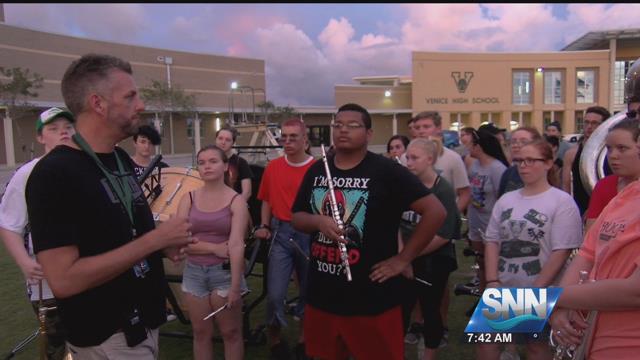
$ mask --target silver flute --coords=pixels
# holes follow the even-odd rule
[[[335,192],[331,175],[329,165],[324,146],[325,145],[321,144],[322,157],[324,165],[329,189],[331,210],[332,212],[333,218],[341,232],[344,230],[344,224],[339,212],[335,195]],[[340,241],[338,241],[338,245],[341,261],[343,265],[345,273],[347,277],[347,281],[352,281],[351,271],[349,266],[347,250],[345,243],[341,241],[346,241],[343,235],[340,235]]]
[[[553,331],[551,331],[549,341],[551,346],[554,347],[554,354],[553,359],[556,360],[568,359],[577,360],[581,360],[585,359],[586,346],[588,345],[592,332],[595,318],[597,314],[597,311],[590,311],[585,320],[589,325],[589,326],[583,335],[583,339],[579,346],[572,345],[568,347],[560,344],[556,344],[553,338]],[[579,279],[578,284],[583,284],[589,281],[589,272],[582,270],[579,273]]]

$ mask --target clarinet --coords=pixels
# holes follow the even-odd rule
[[[340,216],[335,195],[335,192],[330,171],[329,165],[326,154],[325,149],[323,144],[321,144],[322,157],[325,169],[329,189],[330,199],[329,197],[333,218],[341,232],[344,230],[344,225],[342,220]],[[347,277],[347,281],[352,281],[352,277],[348,260],[347,249],[343,241],[346,241],[343,235],[340,235],[340,240],[343,240],[338,242],[338,246],[340,253],[340,257]]]

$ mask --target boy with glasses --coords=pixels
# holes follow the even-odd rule
[[[291,208],[305,173],[314,162],[314,158],[304,151],[308,142],[306,125],[298,119],[291,119],[282,123],[282,131],[280,142],[284,148],[285,155],[270,162],[265,169],[258,194],[258,199],[262,201],[261,216],[261,223],[255,232],[255,236],[260,239],[273,238],[269,256],[269,263],[267,271],[267,323],[271,355],[277,359],[290,359],[288,344],[281,338],[281,327],[286,326],[284,314],[284,304],[290,278],[294,268],[299,282],[300,293],[294,314],[302,320],[306,294],[306,284],[309,262],[309,235],[294,229],[291,225]],[[301,331],[295,353],[297,359],[304,358],[304,342],[303,333]]]
[[[401,307],[403,287],[399,276],[435,235],[445,218],[445,211],[442,205],[419,180],[404,167],[387,158],[368,151],[367,146],[372,136],[371,117],[366,109],[354,103],[341,106],[332,125],[335,156],[326,159],[330,169],[336,204],[340,216],[345,225],[344,231],[340,230],[331,214],[329,197],[328,178],[323,163],[317,162],[307,171],[294,203],[292,223],[296,229],[311,234],[312,238],[304,327],[307,355],[327,359],[345,359],[350,355],[358,359],[404,359],[404,351]],[[401,213],[409,208],[422,216],[413,235],[399,254],[397,236]],[[341,236],[345,236],[352,281],[347,280],[336,244]]]

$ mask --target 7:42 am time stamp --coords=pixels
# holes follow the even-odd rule
[[[512,333],[494,332],[489,332],[479,333],[469,332],[464,334],[464,341],[471,344],[482,343],[494,343],[498,344],[505,343],[512,343],[514,339]]]

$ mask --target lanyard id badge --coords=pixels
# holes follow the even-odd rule
[[[135,239],[137,235],[133,213],[133,194],[127,180],[122,178],[126,175],[124,167],[116,151],[114,153],[118,168],[118,173],[114,174],[110,169],[106,167],[91,148],[89,144],[85,141],[79,133],[75,133],[72,137],[82,150],[86,152],[95,162],[106,177],[127,214],[130,221],[131,229],[131,238]],[[133,266],[133,272],[137,278],[144,278],[146,274],[150,271],[150,266],[146,259],[143,259]]]

